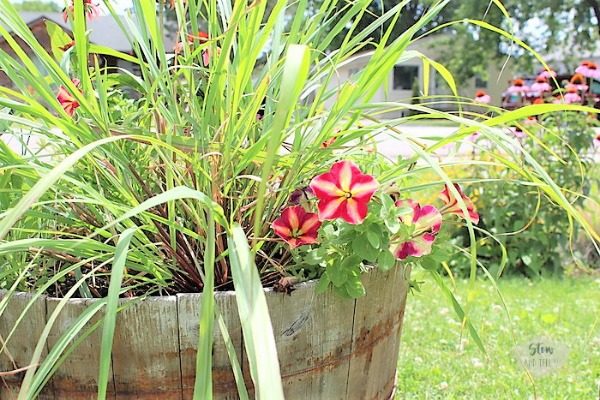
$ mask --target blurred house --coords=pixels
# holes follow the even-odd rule
[[[402,58],[394,67],[385,83],[377,92],[372,101],[376,102],[389,101],[405,102],[410,103],[413,96],[413,86],[420,94],[425,93],[424,82],[425,74],[422,60],[418,57],[407,59]],[[510,63],[503,69],[496,61],[489,65],[486,78],[477,77],[461,82],[457,81],[456,85],[460,96],[472,99],[477,90],[484,90],[492,97],[492,105],[498,106],[501,104],[502,94],[507,88],[507,83],[513,78],[514,70]],[[337,70],[337,76],[332,81],[330,87],[340,86],[344,82],[352,79],[367,65],[371,56],[371,52],[364,52],[357,55]],[[407,49],[419,52],[436,61],[443,63],[440,58],[439,36],[429,36],[410,45]],[[431,65],[428,86],[428,95],[433,96],[445,96],[452,95],[452,91],[444,79]],[[431,107],[442,110],[456,110],[456,104],[450,103],[455,100],[447,98],[450,102],[443,104],[436,104]]]
[[[90,30],[90,43],[107,47],[128,54],[133,54],[132,47],[125,34],[119,25],[118,21],[114,19],[111,15],[103,15],[88,22],[87,28]],[[22,12],[21,16],[40,44],[45,48],[48,53],[51,53],[51,48],[50,39],[46,25],[46,21],[50,21],[55,23],[62,27],[69,36],[73,37],[69,22],[65,22],[62,13],[46,12]],[[111,56],[101,55],[99,58],[102,66],[123,68],[135,73],[138,72],[136,64],[131,63]],[[12,36],[21,46],[36,65],[41,69],[41,64],[33,51],[26,46],[22,40],[15,35]],[[17,57],[4,37],[0,37],[0,49],[15,58]],[[11,82],[3,71],[0,71],[0,86],[10,86]],[[172,48],[174,44],[174,40],[167,37],[164,42],[168,49]],[[125,22],[123,26],[128,26]]]

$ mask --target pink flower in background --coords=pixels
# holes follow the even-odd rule
[[[510,128],[510,131],[516,138],[521,139],[527,136],[525,132],[523,132],[522,128],[518,126],[513,126],[515,127]]]
[[[318,200],[319,219],[324,220],[333,220],[340,218],[351,224],[357,224],[362,222],[366,217],[368,209],[368,204],[374,193],[378,187],[378,183],[372,176],[362,173],[358,167],[351,161],[339,161],[332,166],[329,172],[319,175],[312,179],[310,186]]]
[[[595,63],[591,63],[588,68],[588,73],[587,77],[589,78],[596,79],[600,79],[600,69],[599,69],[597,64]]]
[[[93,2],[93,0],[83,0],[84,9],[84,13],[88,21],[92,21],[100,16],[100,9],[99,4]],[[73,16],[74,10],[73,0],[72,0],[71,5],[63,9],[63,19],[65,23]]]
[[[476,95],[474,101],[477,103],[484,104],[488,104],[491,102],[491,98],[485,91],[481,90],[480,90],[476,92]]]
[[[408,258],[409,256],[420,257],[431,253],[432,246],[439,231],[442,223],[442,215],[434,206],[430,205],[421,206],[418,202],[409,199],[396,202],[396,206],[401,207],[409,207],[412,211],[400,217],[401,221],[406,224],[414,226],[414,236],[410,239],[395,246],[393,252],[396,258],[402,260]]]
[[[523,125],[527,126],[531,126],[537,124],[537,118],[534,116],[529,116],[528,118],[523,121]]]
[[[295,248],[299,246],[318,243],[318,230],[321,225],[317,215],[318,214],[306,212],[302,206],[297,205],[285,208],[280,217],[275,220],[271,225],[274,232],[293,248]]]
[[[578,91],[585,92],[587,91],[589,87],[586,83],[586,79],[584,75],[575,73],[571,78],[570,81],[570,85],[575,86],[577,90]]]
[[[557,74],[554,70],[550,69],[544,69],[539,75],[544,77],[549,80],[549,79],[554,78],[558,75]]]
[[[63,86],[60,86],[56,97],[58,101],[64,110],[68,115],[72,117],[74,115],[75,111],[80,105],[73,95]],[[72,81],[77,87],[80,82],[78,79],[72,79]]]
[[[597,134],[593,141],[595,147],[600,148],[600,133],[598,134]]]
[[[576,74],[581,74],[583,77],[596,79],[600,79],[600,71],[597,64],[593,62],[589,61],[585,61],[581,66],[576,69]],[[586,63],[587,64],[583,65],[585,62]]]
[[[531,86],[531,91],[535,93],[536,93],[537,96],[541,96],[543,93],[552,91],[552,89],[549,83],[548,84],[548,79],[544,76],[540,75],[536,78],[536,82]]]
[[[476,142],[479,138],[481,135],[481,133],[480,132],[476,132],[472,134],[466,139],[472,142]]]
[[[575,71],[576,74],[580,74],[586,77],[589,72],[589,65],[592,63],[589,61],[582,61]]]
[[[450,213],[451,214],[455,214],[463,218],[466,218],[464,213],[459,204],[457,199],[450,190],[448,186],[446,185],[439,196],[446,206],[441,210],[442,214]],[[472,223],[477,224],[479,221],[479,215],[471,199],[463,193],[460,185],[454,183],[454,187],[458,192],[468,213],[468,217]]]
[[[583,100],[582,99],[578,92],[578,89],[576,85],[569,84],[568,86],[567,84],[566,92],[567,92],[564,96],[564,102],[567,104],[579,103]]]
[[[529,87],[525,85],[524,81],[521,79],[516,79],[512,81],[512,86],[511,86],[506,90],[510,93],[518,93],[523,94],[527,93],[530,89]]]

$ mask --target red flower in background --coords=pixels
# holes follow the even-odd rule
[[[401,260],[405,259],[410,256],[416,257],[420,257],[431,253],[432,246],[439,231],[442,223],[442,216],[435,206],[429,205],[421,206],[418,202],[409,199],[396,202],[396,206],[401,207],[410,207],[412,211],[400,217],[401,221],[406,224],[414,226],[414,237],[397,245],[393,251],[395,257]]]
[[[440,194],[440,199],[444,202],[445,206],[442,210],[442,213],[448,213],[455,214],[463,218],[467,218],[464,213],[459,204],[456,198],[450,190],[448,186],[446,185]],[[464,194],[461,188],[458,184],[454,184],[454,187],[458,192],[463,202],[468,213],[468,217],[472,223],[477,224],[479,221],[479,216],[474,205],[472,201],[469,197]]]
[[[324,220],[333,220],[340,218],[351,224],[357,224],[362,222],[366,217],[368,209],[367,205],[378,187],[378,182],[370,175],[363,174],[357,166],[352,162],[348,161],[341,161],[334,164],[329,171],[316,177],[311,181],[310,186],[318,200],[319,219]]]
[[[187,34],[187,42],[192,46],[197,41],[200,45],[207,43],[209,39],[208,33],[201,31],[197,35]],[[209,64],[211,56],[209,49],[202,50],[202,58],[203,64],[206,68]],[[176,42],[174,49],[175,54],[179,54],[183,52],[183,42]]]
[[[88,21],[92,21],[100,16],[100,11],[99,4],[93,3],[93,0],[83,0],[84,9],[84,13]],[[73,15],[74,11],[74,7],[73,2],[75,0],[71,0],[71,5],[63,9],[63,18],[64,22],[67,22],[69,18]]]
[[[337,136],[333,136],[323,142],[322,143],[320,147],[323,148],[327,148],[331,146],[337,139]]]
[[[75,46],[75,41],[73,40],[63,45],[65,46],[59,47],[60,50],[65,51],[66,51]]]
[[[80,105],[73,95],[63,86],[61,86],[58,91],[56,98],[64,110],[69,116],[73,116],[76,110]],[[73,78],[72,82],[77,86],[80,84],[79,80]]]
[[[274,232],[293,248],[304,245],[313,244],[318,243],[318,230],[321,225],[317,214],[306,212],[302,206],[296,205],[284,209],[280,217],[275,220],[271,225]]]

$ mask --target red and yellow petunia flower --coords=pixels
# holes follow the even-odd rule
[[[440,199],[444,202],[445,206],[442,210],[443,214],[449,213],[454,214],[466,219],[465,215],[458,202],[458,201],[450,191],[448,186],[446,185],[443,190],[440,194]],[[459,184],[454,184],[455,189],[458,191],[465,206],[468,213],[468,217],[472,223],[477,224],[479,221],[479,215],[476,210],[475,206],[470,198],[464,194]]]
[[[317,214],[307,212],[302,206],[296,205],[284,209],[280,217],[275,220],[271,225],[274,232],[293,248],[295,248],[299,246],[318,243],[318,230],[321,225]]]
[[[407,214],[402,215],[400,218],[403,223],[414,226],[414,236],[409,240],[402,242],[395,246],[392,250],[396,258],[403,260],[410,256],[415,257],[420,257],[431,253],[433,243],[441,227],[442,221],[442,216],[436,207],[429,205],[422,206],[414,200],[409,199],[407,200],[400,200],[395,204],[399,207],[410,207],[412,211]]]
[[[333,220],[340,218],[351,224],[359,224],[365,219],[368,211],[368,204],[374,193],[378,187],[378,183],[372,176],[362,173],[358,167],[351,161],[342,161],[334,163],[329,172],[317,176],[311,181],[310,186],[318,200],[319,219],[324,220]]]
[[[67,90],[64,86],[61,86],[58,91],[56,98],[64,110],[68,115],[73,116],[76,110],[80,105],[73,95],[69,92]],[[79,80],[73,78],[73,82],[76,86],[79,84]]]

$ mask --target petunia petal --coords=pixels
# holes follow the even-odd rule
[[[324,197],[340,197],[345,195],[344,191],[339,188],[337,184],[337,181],[334,175],[328,172],[317,176],[313,178],[309,186],[319,200]]]
[[[285,209],[281,216],[286,219],[287,219],[289,226],[292,231],[298,231],[300,227],[300,222],[298,212],[298,207],[302,209],[302,207],[300,206],[293,206]]]
[[[354,163],[350,161],[345,160],[343,161],[339,161],[332,165],[330,172],[335,178],[338,183],[338,187],[347,193],[350,192],[351,187],[352,183],[356,176],[358,176],[362,174],[359,168]]]
[[[342,197],[338,197],[334,198],[328,198],[320,199],[318,204],[319,218],[321,220],[334,220],[341,217],[345,212],[345,206],[346,198]],[[341,208],[344,204],[344,209],[342,210]]]
[[[441,192],[439,197],[444,201],[445,205],[444,213],[448,213],[455,214],[461,217],[466,219],[465,215],[460,205],[457,200],[454,196],[450,191],[448,186],[445,186],[444,190]],[[466,209],[468,213],[468,218],[476,225],[479,221],[479,216],[476,210],[475,206],[472,201],[468,196],[464,194],[461,188],[458,184],[454,184],[455,189],[457,190],[460,195]]]
[[[425,233],[421,235],[416,237],[411,240],[401,243],[394,249],[394,254],[397,259],[403,260],[411,256],[414,257],[421,257],[427,255],[431,253],[433,243],[435,240],[435,235],[431,233]]]
[[[345,221],[351,224],[359,224],[363,222],[366,217],[368,210],[366,202],[358,201],[353,198],[351,198],[346,201],[346,208],[345,206],[346,213],[342,217]]]
[[[318,243],[317,236],[313,235],[303,235],[297,238],[298,242],[297,246],[313,244],[317,244]]]
[[[299,230],[302,235],[307,235],[311,233],[313,233],[317,231],[321,224],[319,220],[318,215],[314,214],[310,214],[310,216],[306,218],[304,218],[301,226]]]
[[[273,221],[271,225],[272,230],[293,248],[306,244],[317,243],[318,231],[321,224],[316,213],[308,213],[302,206],[297,205],[285,208],[280,217]]]
[[[362,174],[357,176],[352,183],[350,191],[354,198],[364,199],[368,202],[378,188],[379,184],[371,175]]]
[[[429,231],[433,233],[438,233],[441,227],[442,221],[442,215],[435,206],[429,205],[419,206],[417,211],[414,216],[413,221],[416,231],[425,230]]]
[[[292,237],[292,232],[290,228],[281,221],[281,219],[276,219],[271,225],[272,228],[275,233],[279,236],[284,239],[288,239]]]

